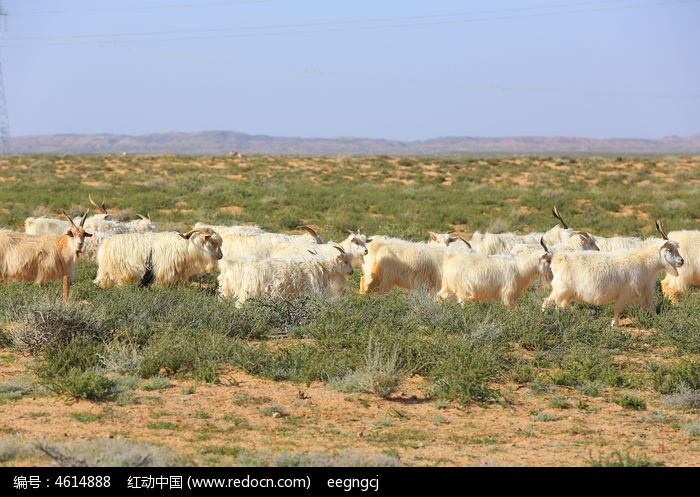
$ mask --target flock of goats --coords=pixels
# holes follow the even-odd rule
[[[461,303],[482,300],[499,300],[511,308],[531,284],[540,281],[552,286],[542,305],[543,310],[552,305],[562,308],[575,301],[599,305],[615,302],[612,326],[620,326],[620,315],[627,303],[635,302],[654,313],[654,296],[657,274],[666,273],[661,283],[663,292],[674,304],[682,292],[700,282],[700,230],[665,231],[661,222],[655,222],[659,237],[605,237],[569,228],[556,208],[552,211],[558,223],[548,231],[529,234],[474,232],[469,240],[450,233],[430,233],[430,240],[418,242],[382,235],[367,236],[347,229],[348,237],[339,242],[325,241],[312,227],[302,226],[303,234],[270,233],[257,226],[240,225],[226,226],[197,223],[188,233],[158,231],[150,216],[126,222],[116,219],[90,197],[97,214],[73,218],[27,217],[24,232],[0,229],[0,281],[11,278],[40,284],[63,279],[63,298],[67,302],[76,262],[83,260],[97,262],[95,284],[104,289],[123,284],[177,285],[203,273],[217,273],[219,297],[233,300],[238,307],[250,297],[291,297],[305,293],[337,293],[345,290],[347,277],[361,267],[360,293],[389,291],[396,287],[410,290],[423,288],[435,294],[436,299],[455,299]]]

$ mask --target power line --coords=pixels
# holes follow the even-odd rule
[[[9,152],[9,145],[10,129],[9,120],[6,102],[2,72],[2,68],[0,64],[0,154],[5,154]],[[1,0],[0,1],[0,18],[2,18],[3,24],[0,28],[0,31],[4,31],[4,23],[7,15],[3,8]]]
[[[277,2],[281,2],[286,0],[237,0],[236,1],[206,2],[159,5],[148,6],[128,7],[99,8],[87,9],[44,10],[30,11],[20,11],[11,13],[14,15],[29,15],[62,14],[102,13],[106,13],[122,11],[140,11],[149,10],[172,9],[198,7],[226,6]]]
[[[83,45],[133,43],[250,37],[374,30],[491,21],[581,13],[597,12],[688,3],[696,3],[700,0],[681,0],[659,1],[626,5],[603,5],[621,3],[614,1],[583,2],[565,5],[566,10],[557,10],[563,6],[545,6],[456,13],[421,16],[380,18],[277,25],[247,26],[242,27],[163,31],[132,33],[120,33],[89,35],[57,36],[16,38],[12,41],[21,43],[6,43],[5,47],[33,47],[67,45]],[[598,6],[594,8],[570,8],[577,7]],[[542,9],[553,10],[548,12]]]

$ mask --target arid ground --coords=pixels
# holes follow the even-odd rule
[[[165,447],[189,466],[239,465],[243,451],[272,462],[275,454],[305,454],[312,460],[325,461],[334,458],[343,465],[395,464],[417,466],[575,467],[634,461],[657,465],[687,467],[700,466],[700,440],[678,427],[698,420],[697,414],[680,412],[650,396],[645,410],[626,408],[606,400],[605,391],[600,398],[585,396],[572,389],[540,392],[514,387],[505,402],[467,407],[426,399],[421,378],[412,377],[388,400],[365,394],[348,394],[335,391],[319,383],[304,385],[259,379],[233,369],[222,374],[220,384],[194,384],[190,381],[171,380],[170,386],[157,390],[136,390],[136,398],[127,405],[62,398],[50,393],[25,396],[2,404],[4,416],[0,424],[3,436],[36,444],[47,442],[57,448],[50,457],[41,451],[36,457],[12,459],[4,465],[48,465],[87,462],[68,458],[70,444],[98,439],[126,439]],[[0,383],[29,374],[25,365],[28,359],[2,353]]]

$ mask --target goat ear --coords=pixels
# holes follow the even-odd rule
[[[366,241],[366,243],[368,243],[372,242],[373,239],[371,238],[367,238]]]
[[[88,232],[84,232],[83,235],[85,237],[92,237],[93,235],[93,234]]]
[[[65,234],[66,235],[70,237],[74,237],[73,231],[69,229]]]

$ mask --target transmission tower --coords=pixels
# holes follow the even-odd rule
[[[9,144],[10,132],[9,119],[7,109],[3,79],[1,60],[0,62],[0,154],[5,154],[9,153]],[[0,32],[4,32],[5,28],[7,15],[0,0]]]

